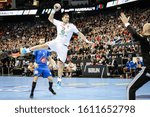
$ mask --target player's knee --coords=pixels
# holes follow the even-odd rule
[[[34,82],[37,82],[38,78],[38,76],[35,76],[34,78]]]
[[[49,76],[48,78],[49,82],[52,82],[53,80],[52,76]]]
[[[136,89],[131,87],[129,88],[128,89],[128,93],[130,94],[134,94],[136,91]]]

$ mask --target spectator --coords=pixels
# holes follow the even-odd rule
[[[118,67],[118,63],[115,57],[116,56],[112,56],[112,60],[111,61],[108,65],[108,70],[109,68],[110,75],[117,74],[119,74]]]
[[[76,72],[76,64],[75,64],[71,61],[69,61],[68,65],[67,63],[66,72],[66,76],[68,77],[72,77],[72,74],[75,70]]]
[[[128,71],[130,75],[133,75],[133,71],[134,71],[136,67],[134,63],[131,59],[132,58],[128,58],[128,60],[124,68],[123,67],[123,72],[126,76],[126,78],[130,78],[132,76],[128,76],[128,72],[127,74]]]
[[[136,60],[135,64],[137,72],[138,70],[138,73],[141,69],[143,65],[144,67],[144,62],[143,64],[142,59],[141,61],[139,57],[137,57]]]

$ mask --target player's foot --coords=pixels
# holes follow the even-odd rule
[[[29,53],[30,53],[30,52],[29,48],[20,48],[20,54],[25,55],[23,54]]]
[[[61,82],[59,81],[57,81],[57,87],[58,89],[61,88]]]
[[[33,93],[31,93],[30,96],[31,100],[34,96]]]
[[[56,92],[51,88],[49,88],[49,91],[54,95],[56,95]]]

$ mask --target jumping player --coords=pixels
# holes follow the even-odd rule
[[[57,54],[57,58],[58,74],[58,80],[57,84],[61,85],[61,80],[63,72],[64,64],[66,60],[68,49],[68,45],[69,47],[70,40],[73,34],[74,33],[79,34],[77,35],[87,43],[91,44],[92,46],[94,45],[93,42],[87,40],[85,36],[80,32],[74,24],[70,23],[69,22],[69,14],[67,14],[65,13],[62,17],[62,21],[61,21],[54,19],[54,16],[55,12],[59,11],[61,8],[60,4],[56,3],[54,6],[54,10],[53,8],[48,18],[48,20],[56,26],[57,32],[57,37],[53,40],[41,45],[39,45],[29,48],[25,49],[26,52],[28,52],[43,48],[50,48],[50,50],[55,51]]]

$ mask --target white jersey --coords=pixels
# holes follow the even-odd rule
[[[70,40],[73,34],[74,33],[78,33],[79,31],[74,24],[70,23],[65,24],[61,21],[54,19],[53,22],[57,29],[57,36],[55,40],[56,41],[59,43],[63,44],[67,46],[69,46]]]

